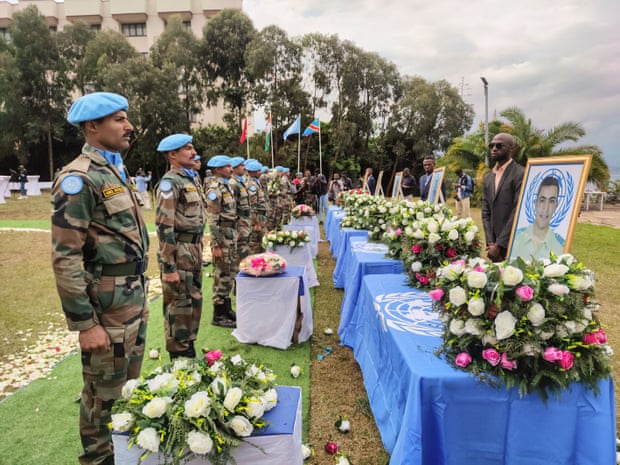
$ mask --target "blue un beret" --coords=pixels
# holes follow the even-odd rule
[[[245,166],[247,171],[250,172],[261,171],[262,167],[261,163],[256,160],[249,160],[251,161],[246,161]]]
[[[169,136],[168,136],[161,140],[157,148],[158,151],[165,152],[176,150],[182,147],[187,144],[192,142],[193,138],[191,135],[183,134],[174,134]]]
[[[106,92],[95,92],[83,96],[77,99],[71,106],[67,115],[67,121],[72,124],[77,125],[82,122],[96,120],[112,114],[121,110],[128,111],[128,102],[126,98],[118,94]]]
[[[275,168],[276,172],[284,172],[284,168],[282,166],[278,165]]]
[[[232,168],[235,168],[242,164],[246,161],[243,157],[238,156],[230,159]]]
[[[282,168],[282,172],[287,173],[291,172],[290,171],[290,168],[284,167]]]
[[[207,167],[214,168],[219,168],[232,165],[231,164],[231,158],[225,155],[215,155],[209,159],[208,164],[207,162]]]

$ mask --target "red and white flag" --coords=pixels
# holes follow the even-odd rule
[[[242,125],[242,132],[239,140],[242,145],[245,141],[247,136],[247,127],[248,123],[247,116],[243,118]]]

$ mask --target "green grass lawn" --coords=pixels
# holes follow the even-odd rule
[[[81,386],[79,359],[74,355],[58,364],[51,375],[35,381],[0,403],[0,430],[3,436],[0,451],[0,465],[64,465],[75,462],[80,449],[77,424],[78,405],[75,401]],[[50,237],[48,232],[0,232],[0,361],[36,341],[38,334],[52,326],[65,325],[56,292],[49,262],[50,252]],[[601,304],[600,316],[612,346],[616,352],[620,349],[620,322],[615,313],[620,296],[620,268],[615,264],[620,252],[620,229],[577,223],[572,253],[595,273],[597,298]],[[210,281],[205,279],[205,303],[198,347],[218,348],[230,352],[239,352],[244,358],[264,361],[275,369],[279,384],[303,386],[304,438],[312,418],[309,413],[310,343],[294,346],[285,351],[253,345],[240,344],[230,336],[230,330],[211,326]],[[45,195],[0,205],[0,228],[31,227],[49,228],[49,199]],[[152,302],[147,347],[163,349],[161,300]],[[337,327],[337,310],[341,293],[331,287],[331,276],[318,270],[321,281],[319,306],[334,306],[333,327]],[[289,367],[294,362],[301,366],[305,373],[295,381],[289,376]],[[341,409],[338,399],[330,399],[328,422],[334,423],[331,415]],[[314,343],[328,343],[320,328],[315,327]],[[620,367],[616,362],[613,371],[617,396],[620,377]],[[329,396],[330,380],[321,385],[321,396]],[[149,276],[158,276],[154,258],[148,271]],[[157,361],[145,360],[144,369],[149,370],[157,365]],[[153,210],[144,213],[152,228],[154,221]],[[363,387],[358,387],[354,397],[366,398]],[[152,241],[150,256],[156,257],[156,244]],[[319,369],[316,378],[313,373],[313,383],[321,383]],[[479,209],[471,211],[479,222]],[[29,332],[16,337],[19,330]],[[313,462],[323,463],[317,456]],[[322,435],[330,432],[323,427]],[[364,463],[376,465],[377,461]]]

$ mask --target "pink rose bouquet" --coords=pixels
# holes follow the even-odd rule
[[[248,256],[242,259],[239,265],[239,270],[244,273],[257,277],[262,276],[267,276],[281,273],[285,271],[286,265],[286,260],[279,255],[272,252],[264,252],[266,253],[257,254]]]
[[[598,306],[594,298],[594,280],[591,272],[569,254],[549,260],[527,263],[520,259],[499,264],[489,264],[479,259],[457,260],[437,270],[434,288],[429,294],[445,325],[442,345],[438,352],[454,367],[472,373],[480,379],[495,386],[518,387],[521,396],[536,391],[545,399],[550,394],[558,394],[576,380],[596,391],[599,380],[610,375],[610,350],[606,335],[596,316]],[[565,292],[557,293],[557,287],[566,288]]]

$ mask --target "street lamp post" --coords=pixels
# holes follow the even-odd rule
[[[488,167],[490,163],[488,147],[489,142],[488,119],[488,82],[485,77],[481,77],[481,81],[483,82],[484,87],[485,109],[484,133],[485,137],[485,163]]]

